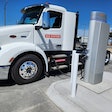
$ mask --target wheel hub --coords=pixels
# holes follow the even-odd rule
[[[24,79],[30,79],[36,75],[38,68],[35,62],[31,61],[27,61],[25,62],[20,66],[19,71],[20,76]]]

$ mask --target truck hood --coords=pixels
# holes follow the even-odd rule
[[[33,42],[33,35],[34,25],[13,25],[11,26],[6,26],[0,27],[0,47],[2,45],[11,43],[16,42],[22,42],[20,41],[24,42],[23,41],[27,42],[31,42],[29,43]]]

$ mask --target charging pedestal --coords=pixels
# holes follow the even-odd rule
[[[93,11],[91,14],[90,26],[89,31],[89,39],[87,48],[88,52],[88,53],[87,57],[88,56],[85,66],[85,72],[84,81],[92,84],[96,84],[101,82],[102,80],[104,67],[104,63],[106,55],[107,41],[109,34],[109,26],[106,22],[106,15],[104,13],[100,12]]]

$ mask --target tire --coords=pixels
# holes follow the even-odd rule
[[[11,70],[11,75],[14,81],[18,84],[25,84],[36,81],[37,80],[39,80],[43,72],[43,66],[42,62],[40,58],[32,54],[27,54],[29,55],[26,55],[18,59],[12,67]]]
[[[106,52],[105,65],[107,65],[110,61],[110,52],[108,51]]]

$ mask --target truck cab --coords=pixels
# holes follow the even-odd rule
[[[74,13],[70,12],[69,12],[64,8],[59,6],[43,4],[42,6],[42,4],[40,5],[29,6],[22,9],[23,16],[20,21],[19,24],[33,24],[34,28],[35,28],[34,33],[34,44],[35,44],[42,48],[42,50],[46,51],[57,50],[71,50],[73,49],[73,45],[74,33],[75,25],[72,24],[76,22],[75,21],[76,17]],[[66,42],[67,40],[67,44]],[[70,22],[71,21],[73,22]]]

